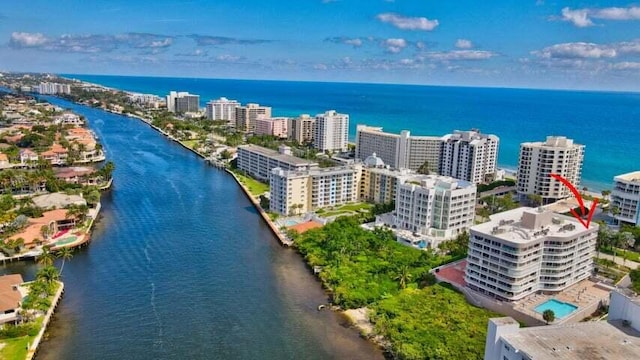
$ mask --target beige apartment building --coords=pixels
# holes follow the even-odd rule
[[[358,201],[358,187],[362,169],[361,165],[352,165],[343,167],[321,168],[299,171],[294,171],[277,168],[271,169],[270,180],[270,210],[285,215],[300,214],[330,206],[337,206]]]
[[[255,135],[265,135],[274,136],[279,138],[286,139],[287,137],[287,125],[290,118],[284,117],[263,118],[261,116],[256,119]]]
[[[235,123],[236,129],[244,132],[253,133],[255,132],[256,120],[258,117],[269,118],[271,117],[271,107],[261,106],[258,104],[250,103],[245,106],[238,106],[235,111]]]
[[[571,191],[559,181],[551,177],[552,173],[558,174],[565,178],[579,190],[585,145],[575,144],[572,139],[561,136],[548,136],[545,142],[531,142],[521,143],[516,185],[519,198],[524,199],[529,195],[540,195],[545,205],[571,196]]]
[[[549,292],[559,292],[582,280],[587,279],[592,273],[598,229],[598,225],[592,222],[588,230],[572,217],[556,214],[548,210],[523,207],[493,215],[491,221],[471,227],[465,280],[469,288],[503,301],[517,301],[538,291]]]
[[[300,144],[310,143],[313,142],[315,118],[307,114],[303,114],[296,118],[290,118],[288,124],[288,139],[294,140]]]

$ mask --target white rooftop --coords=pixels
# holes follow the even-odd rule
[[[640,182],[640,171],[635,171],[633,172],[632,172],[615,176],[615,181],[639,182]]]
[[[482,224],[476,225],[470,228],[473,231],[490,235],[513,243],[524,244],[545,237],[571,238],[587,231],[597,231],[598,225],[594,222],[591,223],[588,230],[577,220],[571,216],[560,215],[545,209],[536,209],[528,207],[523,207],[496,214],[490,216],[490,221]]]
[[[583,322],[569,325],[553,326],[543,326],[521,329],[515,333],[503,334],[502,339],[524,353],[531,359],[552,359],[575,360],[608,359],[640,359],[640,333],[629,326],[624,326],[621,321],[616,321],[610,323],[605,321],[591,322]]]

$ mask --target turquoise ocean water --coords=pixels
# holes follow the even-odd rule
[[[79,75],[68,74],[64,76],[120,89],[164,96],[171,90],[188,91],[201,96],[201,107],[209,100],[223,96],[245,103],[254,102],[273,107],[273,116],[293,116],[303,113],[315,114],[331,109],[350,114],[350,138],[355,138],[355,127],[358,123],[383,127],[386,131],[397,132],[406,128],[416,135],[443,135],[456,129],[463,130],[474,128],[498,135],[501,139],[498,163],[503,168],[516,169],[520,142],[541,141],[548,135],[561,135],[569,137],[586,146],[582,185],[597,191],[610,187],[614,175],[640,169],[640,93],[626,93],[490,88],[446,87],[403,85],[241,80]]]

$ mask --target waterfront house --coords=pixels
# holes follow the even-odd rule
[[[24,282],[20,274],[12,274],[8,275],[0,276],[0,325],[9,322],[16,322],[18,319],[18,313],[23,297],[19,287]]]
[[[42,231],[43,226],[48,226],[48,234],[55,234],[61,231],[74,228],[76,224],[76,219],[73,217],[67,217],[67,209],[57,209],[44,212],[40,218],[30,218],[28,221],[28,225],[20,232],[10,237],[9,240],[15,240],[21,237],[24,241],[24,246],[27,248],[32,248],[44,242]]]

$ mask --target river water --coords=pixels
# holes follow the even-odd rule
[[[69,108],[85,116],[105,147],[108,159],[116,163],[113,189],[103,195],[101,219],[95,228],[90,246],[80,250],[64,268],[65,294],[38,354],[39,359],[382,359],[382,353],[346,326],[343,318],[334,312],[316,310],[318,305],[327,301],[326,296],[297,253],[280,246],[232,178],[224,172],[208,166],[193,154],[165,138],[140,121],[73,104],[54,98],[48,98],[52,103]],[[15,263],[0,268],[0,273],[20,272],[27,279],[32,278],[37,267],[32,263]]]

